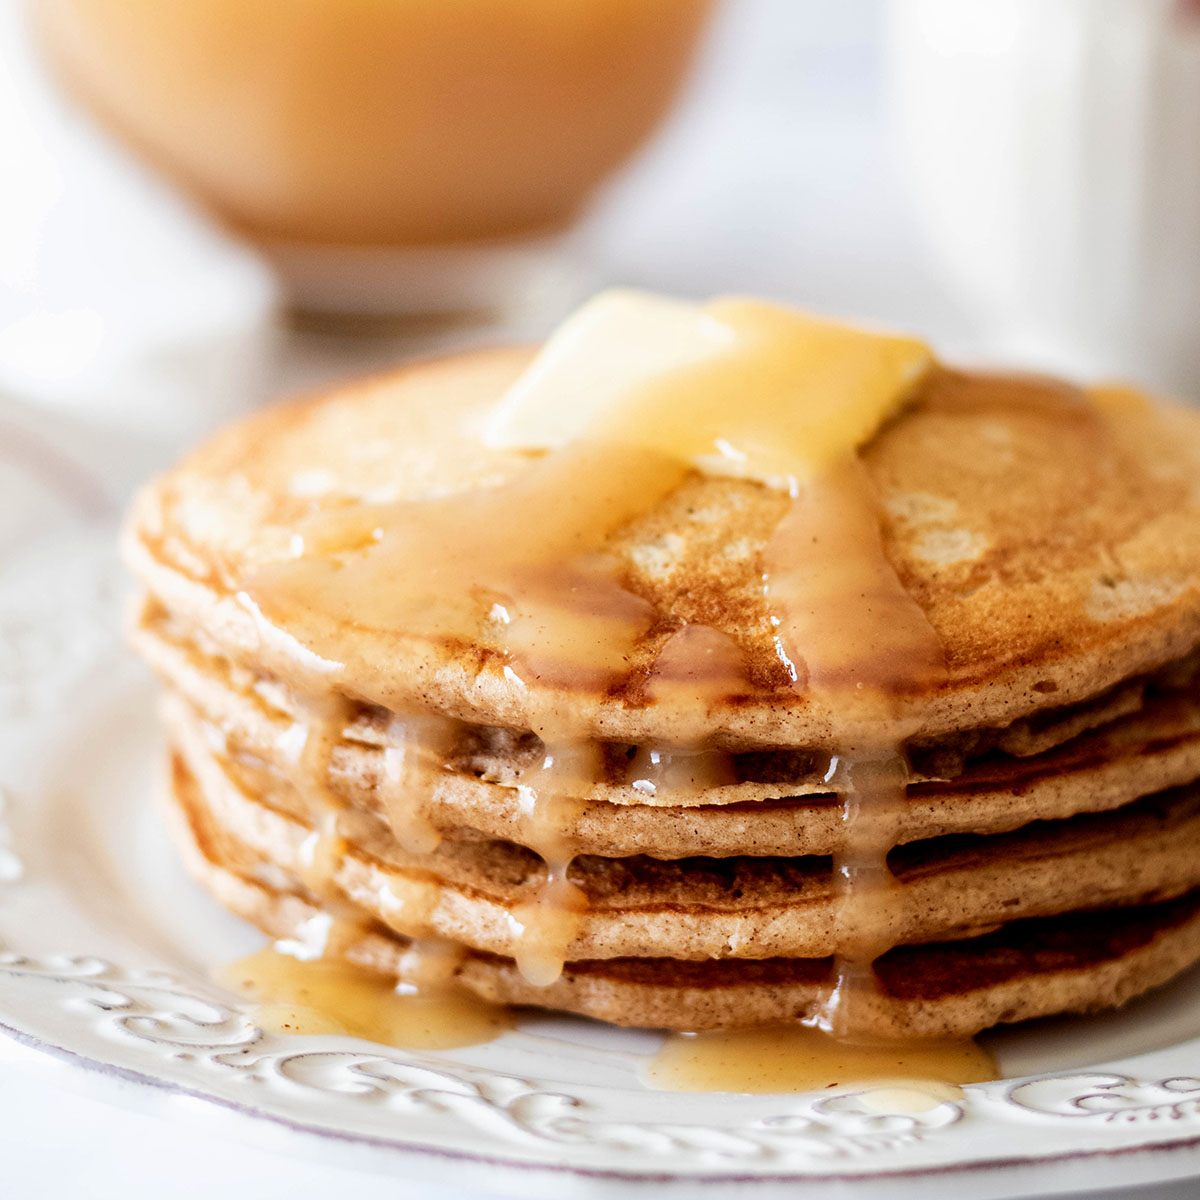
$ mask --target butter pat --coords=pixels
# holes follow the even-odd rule
[[[649,382],[676,371],[703,364],[732,349],[736,335],[727,326],[707,315],[702,305],[634,290],[614,289],[600,293],[569,317],[555,332],[523,374],[504,396],[485,429],[485,441],[493,447],[531,450],[556,448],[578,438],[592,425],[612,413]]]
[[[935,361],[929,348],[918,340],[846,326],[779,305],[730,297],[702,305],[629,291],[604,292],[565,323],[501,401],[486,431],[491,446],[547,451],[582,438],[626,444],[686,462],[708,473],[739,476],[789,489],[838,462],[867,442],[915,391]]]

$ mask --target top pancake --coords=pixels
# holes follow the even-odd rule
[[[395,710],[426,706],[480,724],[538,729],[546,712],[569,710],[578,728],[595,737],[630,742],[678,741],[679,713],[644,700],[645,677],[665,638],[686,622],[710,625],[734,637],[745,654],[758,690],[708,711],[705,731],[725,746],[831,747],[834,741],[829,715],[788,684],[778,664],[762,592],[759,553],[785,508],[784,496],[754,482],[691,476],[660,505],[615,533],[606,548],[620,561],[624,586],[652,602],[659,615],[622,684],[603,692],[561,686],[527,687],[512,679],[492,646],[418,637],[403,629],[370,627],[352,614],[315,610],[298,613],[283,635],[263,628],[236,593],[254,566],[289,557],[297,522],[330,506],[414,499],[500,483],[527,469],[531,456],[486,448],[479,437],[483,416],[530,359],[528,350],[493,350],[433,361],[256,415],[217,436],[142,493],[132,511],[125,544],[132,566],[178,622],[204,630],[214,649],[315,695],[332,690]],[[886,426],[862,453],[881,500],[886,554],[946,645],[950,678],[934,695],[910,698],[924,716],[919,737],[1009,723],[1040,709],[1071,704],[1186,654],[1200,642],[1200,418],[1187,410],[1128,401],[1099,405],[1071,387],[1043,380],[977,375],[937,369],[912,406]],[[496,511],[496,537],[504,538],[505,513]]]

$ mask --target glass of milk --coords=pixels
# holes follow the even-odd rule
[[[906,175],[927,235],[952,284],[987,330],[983,350],[1051,369],[1128,379],[1200,400],[1200,0],[890,0],[889,45],[892,106]]]

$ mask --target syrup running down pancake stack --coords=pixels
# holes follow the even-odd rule
[[[948,369],[916,341],[856,331],[748,300],[697,306],[618,294],[597,300],[541,351],[485,351],[426,363],[259,415],[221,434],[143,492],[128,522],[126,554],[144,589],[133,640],[166,685],[171,815],[190,868],[224,904],[279,939],[398,978],[435,959],[456,988],[495,1002],[545,1006],[628,1025],[695,1031],[805,1022],[855,1036],[953,1037],[1038,1015],[1121,1004],[1200,958],[1200,417],[1125,393]]]

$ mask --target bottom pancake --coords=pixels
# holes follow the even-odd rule
[[[888,1037],[969,1036],[994,1025],[1064,1012],[1112,1008],[1167,980],[1200,959],[1200,891],[1166,902],[1013,922],[990,934],[968,940],[895,948],[876,963],[880,989],[871,1002],[864,1033]],[[528,984],[511,960],[469,950],[456,972],[461,986],[490,1001],[568,1011],[619,1025],[700,1031],[794,1022],[811,1017],[828,991],[832,964],[826,959],[784,959],[684,961],[663,958],[587,960],[567,963],[561,978],[546,988]],[[276,938],[301,938],[324,911],[321,902],[279,868],[210,823],[188,771],[176,757],[171,774],[171,823],[191,871],[224,906]],[[363,916],[363,923],[337,942],[337,952],[357,965],[398,976],[410,941]]]

